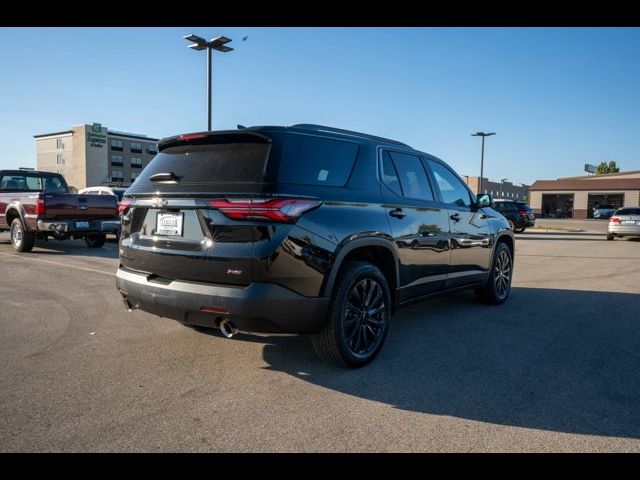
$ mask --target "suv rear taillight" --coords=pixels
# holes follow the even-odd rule
[[[525,216],[529,215],[527,214],[529,213],[525,210],[521,210],[519,211],[520,215]]]
[[[127,198],[123,198],[118,204],[118,212],[120,216],[126,215],[125,214],[128,208],[131,203],[131,199]]]
[[[289,199],[237,199],[211,200],[207,202],[209,206],[219,209],[219,211],[229,218],[239,220],[265,220],[286,223],[294,223],[304,213],[320,205],[320,201],[307,199]]]
[[[43,217],[45,214],[45,201],[44,197],[40,196],[37,199],[35,213],[37,217]]]
[[[619,223],[620,221],[621,220],[617,217],[611,217],[609,220],[610,223]]]

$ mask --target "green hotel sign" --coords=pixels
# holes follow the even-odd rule
[[[99,123],[94,123],[91,127],[89,132],[87,132],[87,140],[91,145],[93,147],[97,147],[102,148],[102,144],[106,143],[106,135],[102,133],[102,125]]]

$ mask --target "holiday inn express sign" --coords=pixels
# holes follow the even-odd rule
[[[94,123],[91,127],[90,131],[87,132],[87,142],[93,147],[97,147],[102,148],[102,144],[106,143],[106,135],[102,133],[102,127],[100,123]]]

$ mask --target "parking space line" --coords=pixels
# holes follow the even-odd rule
[[[9,254],[4,252],[0,252],[0,255],[6,256],[11,258],[34,261],[44,263],[81,270],[103,274],[104,275],[115,276],[115,272],[109,272],[90,268],[67,264],[60,263],[48,260],[43,259],[39,257],[26,257],[15,254]]]

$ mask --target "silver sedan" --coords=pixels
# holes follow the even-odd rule
[[[640,207],[627,207],[616,210],[609,220],[608,227],[607,240],[612,240],[616,237],[631,236],[640,236]]]

